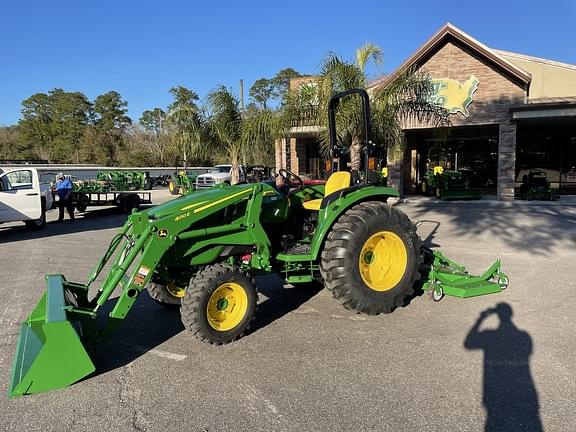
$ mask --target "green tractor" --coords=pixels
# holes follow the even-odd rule
[[[61,273],[47,276],[47,290],[22,326],[13,363],[9,395],[17,396],[47,391],[75,383],[96,370],[89,353],[125,319],[142,291],[147,288],[151,297],[162,304],[179,305],[183,324],[192,335],[205,342],[218,345],[234,341],[249,331],[256,314],[258,294],[253,276],[275,272],[294,285],[321,279],[337,301],[349,310],[372,315],[391,312],[413,294],[423,259],[421,244],[414,224],[399,210],[386,204],[387,198],[399,196],[395,190],[366,183],[352,185],[349,172],[334,172],[325,184],[306,185],[296,174],[286,170],[279,170],[287,189],[276,188],[274,180],[230,186],[224,184],[178,198],[154,208],[132,213],[88,278],[86,283],[70,282]],[[340,98],[354,94],[361,95],[365,112],[369,111],[368,96],[364,90],[352,90],[334,96],[329,103],[330,133],[332,141],[336,142],[335,111]],[[89,290],[108,263],[112,264],[94,297],[89,295]],[[488,282],[500,275],[499,263],[486,277],[483,284],[497,292],[498,282]],[[103,308],[117,289],[119,293],[106,320],[99,319]],[[428,290],[436,292],[440,288],[442,279],[436,275]],[[366,140],[370,129],[368,113],[364,119]],[[435,270],[443,274],[441,262]],[[475,288],[481,283],[474,278]],[[480,289],[475,295],[487,292]]]
[[[462,171],[451,169],[451,159],[446,151],[435,149],[430,149],[428,156],[427,169],[420,184],[420,192],[425,195],[433,195],[442,200],[453,199],[480,199],[481,195],[479,190],[471,188],[469,176]]]
[[[185,170],[181,170],[176,172],[172,179],[170,179],[168,183],[168,187],[170,194],[175,195],[187,195],[195,190],[195,185],[197,174],[192,173]]]

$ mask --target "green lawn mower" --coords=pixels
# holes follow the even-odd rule
[[[106,252],[84,283],[70,282],[61,274],[48,275],[46,292],[21,327],[13,363],[9,392],[9,396],[18,396],[58,389],[76,382],[96,371],[90,353],[121,324],[145,288],[158,303],[179,305],[183,324],[192,335],[205,342],[218,345],[233,342],[248,331],[255,317],[258,294],[254,275],[276,272],[288,282],[295,284],[321,280],[337,301],[350,310],[371,315],[391,312],[413,295],[424,259],[416,227],[402,211],[386,204],[387,198],[399,196],[394,189],[367,183],[352,184],[349,172],[333,172],[325,184],[306,185],[296,174],[286,170],[279,170],[289,188],[280,192],[271,181],[230,186],[224,184],[183,196],[159,206],[131,214],[118,234],[114,236]],[[335,95],[329,102],[329,130],[332,143],[336,143],[335,113],[340,99],[354,94],[361,95],[364,109],[364,140],[368,140],[370,128],[368,94],[363,90],[357,89]],[[438,272],[447,273],[439,263],[428,286],[440,284],[446,294],[451,294],[447,284],[476,289],[478,282],[459,269],[458,276],[442,277]],[[94,296],[89,295],[90,289],[108,263],[110,268]],[[102,310],[110,301],[111,309],[107,317],[102,317]],[[500,278],[499,270],[483,276]]]
[[[540,170],[530,170],[529,173],[523,176],[523,181],[520,187],[520,191],[521,199],[526,200],[557,200],[559,196],[556,189],[552,188],[545,172]]]

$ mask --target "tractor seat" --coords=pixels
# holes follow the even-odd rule
[[[325,197],[329,195],[342,189],[349,188],[351,181],[351,176],[350,172],[343,171],[339,171],[332,174],[328,179],[325,185],[325,191],[324,195]],[[306,210],[310,210],[319,211],[321,206],[322,199],[316,199],[312,200],[306,201],[302,204]]]

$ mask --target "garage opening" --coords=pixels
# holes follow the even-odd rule
[[[448,169],[460,171],[468,177],[470,186],[480,190],[482,194],[495,195],[497,190],[498,144],[499,129],[497,124],[491,126],[455,127],[448,130],[437,130],[433,129],[406,131],[406,138],[407,150],[405,156],[404,166],[411,168],[404,170],[404,193],[419,193],[423,177],[427,169],[439,164]]]

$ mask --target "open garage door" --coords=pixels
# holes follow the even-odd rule
[[[450,169],[461,171],[469,178],[470,186],[480,190],[484,194],[496,194],[497,186],[498,144],[498,125],[493,126],[473,127],[457,127],[444,131],[431,129],[406,132],[407,148],[405,166],[410,166],[411,170],[405,170],[404,175],[405,193],[411,193],[418,192],[424,175],[428,167],[439,163],[441,158]]]
[[[518,189],[523,179],[530,171],[537,170],[545,172],[552,188],[557,188],[560,194],[576,194],[576,127],[574,118],[568,119],[535,119],[518,121],[516,172],[516,186]]]

